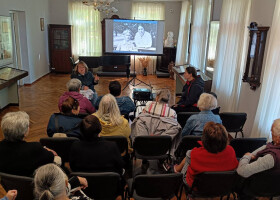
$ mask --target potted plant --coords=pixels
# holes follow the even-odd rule
[[[146,76],[147,76],[147,68],[149,64],[149,61],[152,59],[148,56],[144,57],[139,57],[138,59],[140,62],[143,68],[143,75]]]

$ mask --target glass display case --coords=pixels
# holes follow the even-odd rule
[[[0,66],[1,66],[13,63],[13,47],[12,36],[11,21],[11,17],[4,16],[0,16]]]

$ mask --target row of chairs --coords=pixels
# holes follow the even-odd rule
[[[186,195],[193,198],[197,197],[204,198],[221,197],[222,200],[225,195],[228,200],[230,195],[233,194],[234,199],[237,199],[235,193],[239,194],[241,193],[252,196],[265,197],[273,197],[280,196],[280,192],[279,188],[280,182],[280,171],[267,171],[256,174],[246,179],[242,178],[237,175],[236,171],[227,171],[225,172],[206,172],[196,175],[192,187],[183,184],[183,175],[180,173],[151,175],[139,175],[127,181],[128,186],[125,192],[121,194],[123,200],[132,198],[137,199],[149,198],[164,199],[170,199],[175,196],[177,199],[181,199],[183,187],[185,189]],[[88,196],[97,200],[114,199],[120,194],[118,189],[121,183],[121,179],[119,174],[113,172],[95,173],[88,173],[76,172],[71,174],[72,175],[82,176],[87,178],[89,187],[83,191],[88,195]],[[17,188],[18,192],[18,196],[17,199],[28,200],[34,199],[33,192],[34,185],[33,178],[0,173],[1,180],[1,184],[6,191]]]
[[[240,132],[241,133],[243,138],[244,138],[243,128],[245,123],[247,119],[247,115],[248,114],[244,113],[225,112],[219,114],[223,124],[228,132],[234,132],[235,134],[235,138],[236,138],[238,133]],[[183,127],[184,127],[189,117],[194,114],[197,114],[197,112],[179,112],[177,115],[177,119],[182,128]]]

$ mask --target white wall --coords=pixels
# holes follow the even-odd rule
[[[28,55],[29,65],[27,66],[29,74],[29,79],[25,79],[31,83],[49,72],[48,61],[48,56],[47,29],[46,24],[48,24],[49,18],[49,0],[1,0],[0,15],[9,16],[9,10],[23,11],[25,12],[26,20],[27,45],[28,49]],[[45,18],[45,31],[40,31],[40,18]],[[40,59],[38,58],[40,54]]]
[[[181,1],[176,1],[170,2],[166,1],[168,2],[161,2],[165,4],[165,37],[167,36],[167,32],[169,31],[173,31],[174,35],[174,40],[178,40],[179,26],[180,19],[181,5]],[[57,2],[58,0],[49,0],[50,2],[50,23],[55,24],[69,24],[68,19],[68,0],[59,0],[59,5]],[[121,18],[126,19],[131,19],[131,15],[132,1],[120,0],[112,3],[111,5],[117,9],[118,9],[117,15]],[[101,20],[104,18],[109,18],[112,16],[111,14],[107,16],[103,13],[101,15]]]
[[[249,136],[250,135],[254,120],[259,100],[260,95],[261,87],[258,88],[254,91],[250,89],[250,85],[247,83],[242,83],[239,106],[238,110],[242,112],[247,112],[248,116],[244,129],[245,136]],[[259,26],[269,26],[271,27],[274,10],[275,4],[275,0],[252,0],[251,12],[250,17],[250,22],[257,22]],[[270,30],[268,33],[268,37],[267,37],[265,50],[262,70],[264,70],[266,61],[266,57],[268,46],[269,37],[270,35]]]

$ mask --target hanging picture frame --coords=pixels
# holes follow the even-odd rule
[[[44,18],[40,18],[40,25],[41,31],[44,31]]]

